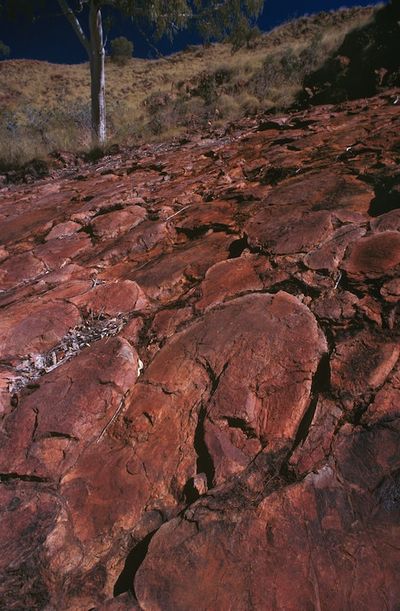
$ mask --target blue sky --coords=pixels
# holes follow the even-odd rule
[[[50,15],[43,12],[33,24],[26,22],[15,23],[4,21],[0,24],[0,39],[12,48],[11,58],[30,58],[62,63],[78,63],[86,60],[85,53],[70,26],[63,16]],[[259,21],[259,26],[264,30],[268,30],[289,19],[307,14],[311,14],[323,11],[335,10],[344,6],[365,6],[379,3],[360,0],[356,2],[341,0],[311,0],[305,2],[290,0],[269,0],[265,2],[264,11]],[[131,22],[119,18],[110,34],[110,38],[123,35],[131,39],[135,46],[135,55],[139,57],[150,57],[154,54],[144,38]],[[161,52],[166,53],[182,49],[188,44],[197,42],[193,33],[186,32],[179,35],[172,45],[167,40],[157,45]]]

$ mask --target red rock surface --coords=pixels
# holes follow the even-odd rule
[[[397,609],[400,597],[398,536],[400,503],[399,370],[400,223],[394,197],[400,181],[398,89],[364,101],[318,107],[281,118],[252,118],[205,137],[193,136],[184,143],[145,146],[70,172],[59,173],[27,186],[5,186],[0,192],[0,449],[0,607],[6,609],[202,610]]]

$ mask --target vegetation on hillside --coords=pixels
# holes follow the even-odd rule
[[[111,41],[111,60],[117,63],[124,65],[132,58],[134,46],[132,42],[125,37],[121,36],[116,38]]]
[[[8,57],[10,54],[10,47],[6,45],[3,41],[0,40],[0,58],[3,57]]]
[[[179,31],[190,28],[198,33],[203,41],[217,40],[222,41],[232,38],[236,43],[236,34],[239,30],[240,37],[251,32],[263,8],[264,0],[225,0],[221,2],[213,0],[176,0],[172,1],[158,0],[82,0],[72,5],[70,0],[57,0],[61,13],[72,27],[77,39],[86,52],[90,67],[91,132],[93,148],[105,147],[108,139],[106,103],[106,84],[105,73],[106,41],[103,20],[103,9],[108,9],[112,11],[107,20],[118,14],[138,25],[145,24],[150,30],[150,37],[158,40],[165,36],[172,39]],[[0,16],[30,15],[35,18],[36,11],[41,9],[42,0],[37,3],[32,0],[0,0]]]
[[[338,49],[349,32],[364,26],[374,18],[377,8],[355,8],[298,19],[283,25],[269,33],[250,38],[235,53],[230,43],[191,48],[171,56],[155,60],[129,59],[123,66],[109,60],[107,66],[107,109],[111,140],[123,144],[134,144],[145,140],[166,138],[213,123],[217,125],[250,113],[272,109],[282,109],[291,105],[301,89],[304,77],[318,68]],[[59,65],[36,61],[8,60],[0,62],[0,157],[3,166],[19,164],[35,157],[42,157],[54,150],[78,151],[90,147],[90,78],[89,65]]]

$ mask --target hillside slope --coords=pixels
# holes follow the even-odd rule
[[[0,606],[5,609],[192,610],[385,609],[396,611],[400,597],[399,565],[400,383],[399,346],[400,199],[400,88],[367,100],[326,106],[267,119],[246,118],[218,136],[214,131],[176,143],[152,144],[27,185],[1,189],[0,218],[0,418]]]
[[[303,102],[316,104],[327,103],[336,103],[346,100],[372,96],[386,87],[400,86],[400,0],[394,0],[377,12],[374,19],[364,27],[355,29],[348,34],[339,48],[318,70],[306,76],[304,83],[306,96],[302,96]]]
[[[292,103],[301,88],[303,77],[317,68],[340,46],[348,33],[369,23],[376,13],[376,8],[356,8],[295,20],[253,41],[251,48],[245,48],[232,55],[231,44],[218,44],[207,48],[195,47],[169,57],[156,60],[132,59],[124,68],[108,62],[106,70],[108,118],[111,138],[120,143],[136,143],[144,140],[165,138],[212,123],[224,122],[273,107],[286,107]],[[52,150],[80,150],[90,144],[90,116],[89,107],[90,77],[88,64],[70,66],[34,61],[11,60],[0,62],[0,161],[14,163],[45,155]]]

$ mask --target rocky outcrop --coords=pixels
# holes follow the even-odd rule
[[[348,34],[339,49],[316,71],[305,78],[304,89],[298,100],[303,104],[309,103],[313,104],[336,103],[348,100],[371,96],[389,87],[400,86],[400,4],[399,0],[391,0],[379,9],[371,22],[364,27],[355,29]]]
[[[400,501],[400,375],[398,334],[400,282],[399,117],[397,101],[400,91],[394,89],[367,101],[320,107],[279,118],[247,119],[223,132],[191,137],[186,142],[147,146],[23,186],[9,186],[1,189],[0,309],[0,498],[0,607],[7,609],[209,610],[214,609],[396,609],[400,598],[398,532]]]

